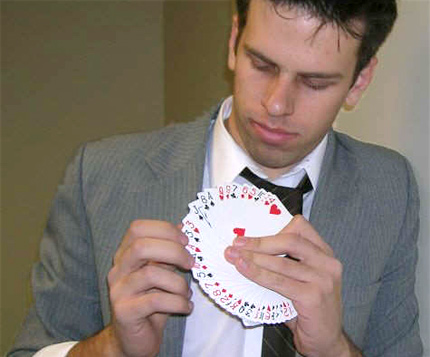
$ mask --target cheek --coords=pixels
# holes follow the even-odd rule
[[[342,106],[344,102],[345,94],[341,91],[335,91],[331,92],[322,93],[314,92],[314,95],[305,95],[302,99],[301,107],[307,112],[313,116],[324,122],[330,121],[334,119]]]
[[[324,96],[318,96],[318,98],[307,98],[301,102],[300,109],[301,107],[301,112],[299,116],[301,119],[301,125],[303,130],[313,136],[317,136],[329,129],[333,123],[343,103],[342,99],[329,98]]]

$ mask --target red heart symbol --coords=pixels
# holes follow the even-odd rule
[[[198,248],[196,248],[195,250],[196,252],[200,252],[202,251]]]
[[[199,232],[198,228],[195,228],[194,231],[198,233],[199,233]]]
[[[234,228],[233,231],[233,233],[237,235],[238,236],[244,236],[245,234],[245,229],[243,228]]]
[[[278,208],[276,204],[273,204],[270,209],[270,214],[278,215],[281,214],[281,210]]]

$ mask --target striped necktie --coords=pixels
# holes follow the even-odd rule
[[[262,188],[277,195],[280,200],[291,214],[291,215],[302,214],[303,199],[303,195],[313,189],[312,185],[306,173],[303,178],[296,188],[284,187],[273,184],[259,177],[247,168],[246,168],[239,174],[244,178],[257,187]],[[295,357],[295,349],[293,339],[293,335],[288,327],[284,324],[264,325],[262,352],[262,357]]]

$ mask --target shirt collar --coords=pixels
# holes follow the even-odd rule
[[[224,122],[230,115],[232,110],[233,97],[231,96],[223,102],[214,126],[210,153],[210,183],[212,187],[228,182],[234,181],[235,179],[245,167],[249,167],[254,173],[263,178],[268,178],[260,168],[234,140],[225,127]],[[294,166],[285,174],[273,181],[275,183],[279,185],[295,187],[306,172],[315,190],[316,189],[327,144],[327,134],[312,152]]]

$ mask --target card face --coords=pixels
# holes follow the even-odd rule
[[[195,264],[192,270],[193,278],[197,280],[202,290],[221,307],[230,313],[239,317],[246,326],[281,323],[296,317],[297,313],[291,301],[275,292],[259,285],[241,275],[232,264],[228,263],[224,256],[224,252],[237,236],[258,237],[276,234],[290,222],[292,216],[275,195],[253,186],[229,183],[197,193],[197,199],[189,204],[189,213],[183,220],[183,232],[189,237],[189,243],[186,248],[195,258]]]

